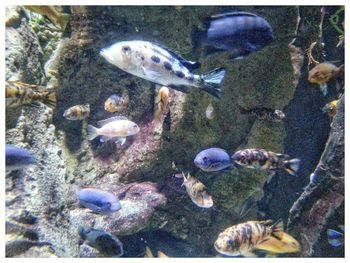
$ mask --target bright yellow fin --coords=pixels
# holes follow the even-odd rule
[[[154,257],[149,247],[147,245],[146,248],[144,258],[154,258]]]
[[[270,252],[277,253],[287,253],[285,252],[284,251],[284,243],[277,239],[273,237],[270,237],[255,246],[255,249],[258,249]]]
[[[168,256],[162,252],[160,251],[157,252],[158,258],[169,258],[169,256]]]

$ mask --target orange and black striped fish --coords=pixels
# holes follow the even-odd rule
[[[266,221],[249,221],[232,226],[224,230],[218,237],[214,244],[214,248],[221,254],[231,256],[237,256],[242,255],[248,257],[255,257],[254,250],[263,250],[273,254],[290,253],[294,253],[300,250],[299,242],[291,236],[283,231],[283,225],[282,221],[273,222],[271,219]]]
[[[241,113],[244,114],[249,114],[253,115],[259,119],[264,120],[275,122],[280,122],[285,118],[285,114],[280,110],[263,107],[254,107],[249,109],[243,108],[244,107],[238,105],[239,108]]]
[[[76,105],[72,107],[71,107],[64,112],[63,117],[64,117],[69,120],[82,120],[88,117],[90,113],[90,105],[88,104],[84,104],[86,105]]]
[[[262,149],[246,149],[240,150],[235,152],[231,157],[234,162],[244,167],[256,169],[261,170],[284,170],[290,174],[295,175],[299,168],[300,164],[300,159],[294,158],[296,159],[288,159],[291,157],[285,154],[276,153]]]
[[[34,105],[40,102],[54,109],[56,105],[56,94],[54,89],[46,89],[45,87],[37,85],[33,85],[17,81],[6,81],[5,88],[6,86],[6,107],[17,107],[23,105]]]

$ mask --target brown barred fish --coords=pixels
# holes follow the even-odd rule
[[[186,189],[186,190],[192,201],[194,203],[198,206],[204,208],[209,208],[213,206],[213,201],[211,196],[207,193],[205,185],[202,183],[197,179],[193,177],[188,173],[187,178],[183,172],[182,175],[184,179],[183,185],[185,185]]]
[[[250,114],[255,116],[259,119],[264,120],[275,122],[280,122],[285,118],[285,114],[280,110],[273,109],[264,107],[256,107],[248,109],[246,109],[238,105],[242,114]]]
[[[35,105],[39,102],[43,103],[51,108],[55,108],[56,104],[56,95],[54,89],[47,89],[43,86],[33,85],[17,81],[6,81],[5,88],[6,86],[6,107],[17,107],[23,105]]]
[[[262,170],[284,170],[290,174],[295,175],[299,168],[300,164],[300,159],[294,159],[286,160],[286,159],[291,157],[284,154],[276,153],[262,149],[246,149],[244,150],[240,150],[234,153],[231,158],[236,163],[244,167]]]
[[[277,221],[275,224],[271,219],[266,221],[249,221],[232,226],[224,230],[218,237],[214,244],[215,249],[222,254],[230,256],[237,256],[242,255],[248,257],[255,257],[254,250],[263,250],[272,253],[280,254],[281,253],[294,253],[300,251],[300,246],[298,241],[288,234],[283,231],[283,225],[282,221]]]
[[[120,96],[115,94],[113,94],[105,101],[104,108],[106,111],[114,113],[115,112],[124,110],[127,104],[127,100],[126,100]]]
[[[166,87],[164,86],[159,89],[158,96],[157,100],[158,100],[157,104],[157,108],[154,115],[156,120],[160,121],[162,114],[165,108],[167,107],[169,99],[169,89]]]
[[[63,117],[64,117],[69,120],[82,120],[88,117],[90,113],[90,105],[88,104],[84,104],[86,105],[76,105],[72,107],[71,107],[64,112]]]

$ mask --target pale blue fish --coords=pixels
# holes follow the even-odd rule
[[[225,150],[218,148],[211,148],[204,150],[197,154],[196,158],[195,156],[194,164],[202,170],[208,172],[213,172],[222,170],[227,168],[233,166],[231,159],[227,152]]]
[[[6,171],[10,171],[19,170],[35,164],[37,163],[37,160],[35,156],[30,151],[20,147],[12,145],[6,144]]]
[[[94,212],[99,213],[104,213],[115,212],[121,209],[121,205],[117,197],[113,194],[107,191],[99,190],[101,189],[89,188],[84,188],[77,192],[77,196],[80,204],[85,207],[88,208]]]

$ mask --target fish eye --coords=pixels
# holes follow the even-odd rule
[[[230,239],[226,242],[230,245],[233,245],[234,244],[234,240]]]
[[[110,208],[112,204],[109,202],[107,202],[106,205],[109,209]]]
[[[123,46],[122,48],[123,52],[127,52],[131,51],[130,47],[128,46]]]

